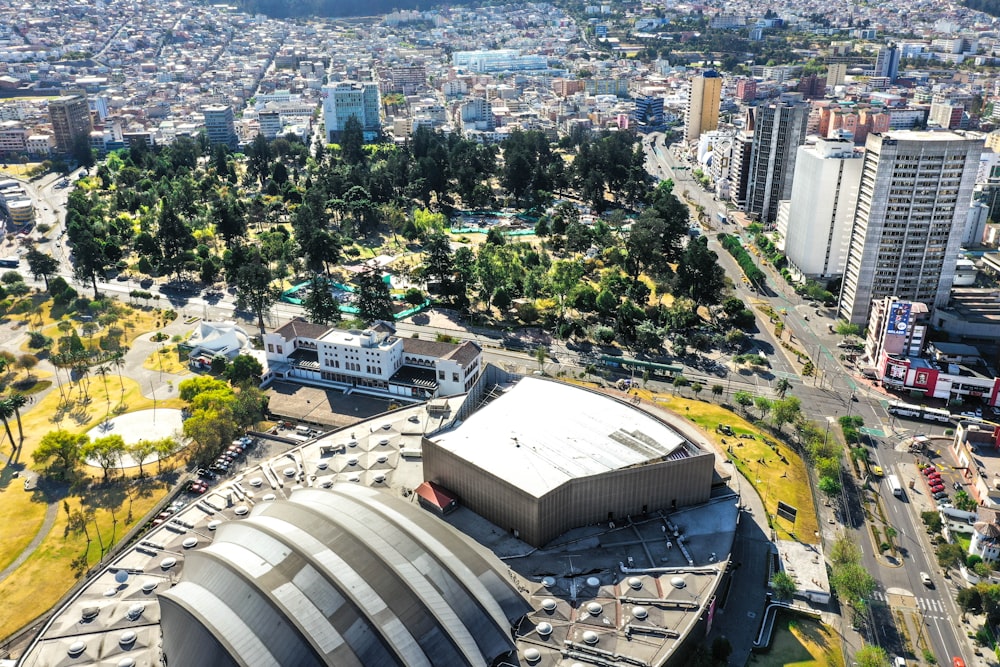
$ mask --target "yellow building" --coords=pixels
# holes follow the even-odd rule
[[[685,117],[685,140],[689,142],[697,140],[701,134],[717,129],[718,124],[722,85],[722,76],[714,70],[709,70],[692,79]]]

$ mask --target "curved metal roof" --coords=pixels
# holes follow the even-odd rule
[[[503,565],[439,519],[400,498],[357,485],[341,484],[329,489],[295,490],[289,500],[258,504],[247,518],[221,524],[211,545],[187,555],[182,581],[160,595],[164,654],[171,664],[296,665],[487,665],[514,649],[511,626],[530,609],[499,568]]]

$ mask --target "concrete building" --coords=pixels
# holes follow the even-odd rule
[[[88,137],[93,130],[92,119],[88,103],[86,97],[82,95],[67,95],[50,100],[48,104],[49,115],[55,138],[56,150],[61,153],[67,154],[71,152],[75,142],[81,137]]]
[[[353,116],[359,121],[366,141],[374,140],[381,131],[381,109],[378,83],[370,82],[343,81],[322,87],[324,119],[327,141],[333,143],[338,139],[349,118]]]
[[[879,49],[874,66],[872,76],[875,77],[883,77],[888,79],[890,83],[894,83],[898,75],[900,56],[900,49],[894,44],[889,44]]]
[[[361,393],[387,395],[413,401],[467,392],[475,382],[482,367],[482,353],[478,345],[469,341],[457,344],[394,336],[394,328],[382,322],[367,330],[343,330],[299,320],[290,322],[264,337],[268,373],[274,378],[322,386],[340,387]]]
[[[834,87],[844,85],[848,68],[847,63],[829,63],[826,82],[827,87]]]
[[[809,112],[808,105],[790,105],[776,103],[766,106],[753,108],[747,111],[753,115],[753,141],[748,178],[746,210],[766,225],[775,222],[779,202],[790,198],[797,150],[804,143]]]
[[[605,396],[560,383],[526,377],[455,428],[423,444],[424,478],[456,494],[462,504],[528,543],[539,547],[573,527],[601,522],[620,522],[631,516],[703,502],[710,498],[715,456],[672,427],[628,405]]]
[[[695,141],[702,133],[715,130],[718,126],[719,111],[721,102],[722,78],[720,74],[713,70],[708,70],[697,76],[691,80],[685,113],[685,141],[690,142]]]
[[[206,136],[210,144],[224,144],[232,150],[238,149],[238,139],[235,127],[235,121],[232,106],[217,104],[204,106],[201,110],[204,118]]]
[[[868,137],[858,200],[839,305],[839,316],[852,323],[865,326],[873,300],[895,296],[901,299],[924,303],[933,308],[946,305],[954,276],[955,265],[971,201],[983,141],[950,132],[902,131]]]
[[[799,147],[795,165],[791,196],[786,220],[780,215],[777,226],[783,240],[784,251],[790,263],[804,276],[810,278],[829,278],[842,275],[846,261],[863,162],[861,153],[856,151],[852,141],[845,139],[819,139],[815,144]]]

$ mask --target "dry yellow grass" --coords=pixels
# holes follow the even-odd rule
[[[842,643],[838,634],[825,625],[807,618],[794,618],[782,613],[776,620],[771,646],[767,651],[754,654],[756,667],[844,667]]]
[[[753,426],[749,421],[720,405],[700,400],[695,400],[672,394],[640,389],[637,394],[643,399],[685,417],[699,426],[719,451],[732,460],[761,496],[769,515],[775,516],[778,500],[798,508],[795,525],[782,518],[772,518],[772,524],[779,539],[793,539],[812,544],[818,543],[818,520],[810,489],[805,463],[788,446]],[[727,424],[738,434],[753,434],[754,440],[721,436],[715,429],[720,424]],[[566,381],[593,388],[593,383],[576,380]],[[777,446],[777,451],[769,445]]]
[[[165,486],[148,482],[143,489],[132,491],[131,502],[122,488],[116,487],[111,490],[114,496],[106,493],[85,498],[73,497],[67,499],[71,512],[79,510],[82,502],[95,509],[94,518],[86,525],[92,541],[88,548],[86,534],[82,531],[68,530],[68,516],[61,507],[51,532],[14,575],[0,583],[0,637],[6,638],[54,605],[87,568],[81,568],[85,550],[87,567],[93,566],[99,561],[101,548],[97,533],[106,545],[118,540],[148,512],[166,493]]]
[[[0,472],[0,525],[4,526],[3,538],[0,542],[0,571],[10,565],[33,539],[43,524],[46,507],[45,503],[33,501],[33,493],[24,491],[21,477],[13,478],[14,467],[5,467]],[[9,444],[5,442],[2,447],[7,450]]]
[[[754,427],[750,422],[729,410],[715,404],[668,394],[656,394],[642,389],[640,395],[690,419],[701,427],[713,443],[732,460],[761,496],[768,514],[775,517],[778,500],[798,508],[797,517],[794,526],[782,518],[774,518],[771,523],[780,539],[796,539],[805,543],[818,544],[818,521],[810,490],[806,466],[802,459],[785,444]],[[753,434],[755,439],[745,439],[722,436],[715,430],[718,424],[727,424],[738,434]]]
[[[179,375],[184,375],[190,373],[190,369],[187,366],[180,358],[175,344],[167,344],[163,347],[153,351],[143,362],[143,368],[164,373]]]

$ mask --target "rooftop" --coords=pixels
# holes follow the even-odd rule
[[[599,394],[583,391],[570,385],[530,377],[524,378],[494,401],[472,415],[459,427],[445,433],[436,440],[438,445],[491,472],[498,477],[515,481],[526,492],[539,497],[573,479],[638,465],[672,456],[686,457],[685,438],[671,428],[643,412]]]

